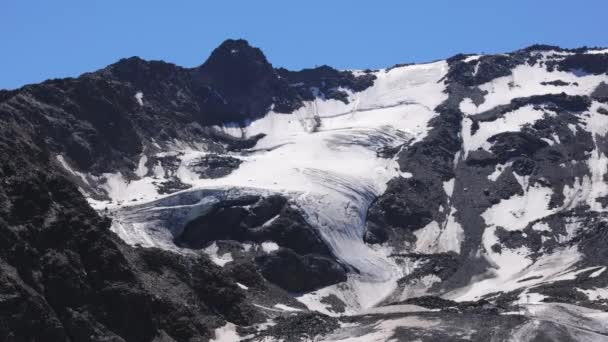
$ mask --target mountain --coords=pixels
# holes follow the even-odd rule
[[[189,68],[132,57],[80,77],[54,80],[0,92],[0,337],[6,341],[461,341],[608,341],[608,100],[608,50],[597,48],[565,49],[541,44],[501,55],[460,55],[427,64],[406,64],[378,70],[337,70],[327,66],[294,71],[273,67],[261,51],[242,40],[226,40],[199,67]]]

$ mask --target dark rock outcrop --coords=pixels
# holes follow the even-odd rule
[[[233,170],[237,169],[242,162],[240,159],[228,156],[222,156],[215,154],[209,154],[195,160],[189,165],[190,169],[194,172],[198,174],[200,178],[220,178],[230,174]]]
[[[315,255],[299,255],[289,249],[280,249],[269,254],[260,256],[256,260],[264,277],[270,281],[291,292],[307,292],[330,285],[346,281],[346,269],[341,265],[333,260],[326,257]]]
[[[10,341],[150,341],[159,336],[165,336],[166,340],[200,340],[209,338],[216,327],[222,325],[225,318],[245,325],[256,321],[254,309],[246,302],[244,292],[219,268],[204,257],[187,257],[156,249],[135,249],[126,245],[114,234],[109,231],[109,220],[100,216],[92,210],[74,185],[53,168],[43,144],[37,144],[35,132],[4,117],[0,125],[0,178],[3,184],[0,191],[0,291],[4,299],[0,305],[0,338]]]

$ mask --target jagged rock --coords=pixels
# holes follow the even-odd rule
[[[329,250],[319,237],[314,229],[301,215],[298,211],[290,207],[286,198],[279,195],[274,195],[263,198],[257,197],[245,197],[235,201],[220,202],[207,213],[193,220],[186,225],[182,233],[175,241],[180,245],[191,248],[203,248],[213,241],[218,240],[234,240],[244,242],[250,241],[257,242],[273,241],[282,246],[292,249],[298,253],[316,253],[324,255],[332,255]]]
[[[326,257],[311,254],[305,255],[300,255],[289,249],[282,248],[269,254],[261,256],[255,259],[260,268],[261,272],[265,278],[290,292],[308,292],[326,286],[346,281],[346,269],[337,262]]]
[[[596,81],[607,73],[608,54],[587,48],[569,50],[541,44],[507,54],[488,56],[459,55],[424,67],[425,84],[405,64],[378,71],[339,71],[327,66],[297,71],[274,68],[261,51],[243,40],[227,40],[201,66],[189,69],[163,62],[129,58],[77,78],[49,81],[0,94],[0,339],[11,341],[208,341],[227,321],[242,326],[236,330],[253,338],[316,339],[337,329],[357,329],[357,337],[371,334],[389,318],[424,324],[424,329],[401,323],[386,339],[447,339],[460,335],[472,340],[505,340],[524,330],[535,339],[573,339],[572,326],[607,335],[590,315],[567,323],[545,322],[538,325],[522,315],[499,315],[516,309],[523,296],[539,295],[538,304],[571,319],[579,306],[606,311],[608,302],[594,295],[608,285],[605,181],[607,82]],[[385,280],[399,273],[396,290],[381,300],[379,311],[343,319],[358,326],[339,326],[335,319],[276,306],[283,303],[306,310],[293,296],[338,284],[301,300],[312,300],[334,313],[351,312],[355,306],[357,279]],[[300,185],[256,184],[253,177],[231,184],[226,176],[274,151],[285,152],[305,140],[319,164],[300,164],[301,153],[286,153],[276,160],[295,163],[288,180],[304,179]],[[384,111],[392,115],[408,105],[412,110],[412,127],[333,127],[333,122]],[[330,156],[356,145],[352,158],[377,158],[370,168],[351,174],[323,168],[320,164],[340,161],[340,168],[360,167],[348,155]],[[82,194],[86,193],[97,208],[113,194],[140,190],[152,193],[142,205],[137,193],[126,202],[107,202],[109,209],[94,212]],[[546,69],[546,77],[535,79],[530,91],[519,77],[505,79],[523,68]],[[439,311],[405,314],[394,304],[413,304]],[[282,138],[300,123],[303,127],[301,142]],[[437,297],[475,290],[464,295],[475,300],[455,302]],[[416,88],[423,84],[425,93],[442,99],[440,104],[417,97]],[[408,77],[406,86],[384,87],[403,71]],[[252,326],[272,318],[278,324],[261,333]],[[511,121],[514,110],[532,108],[534,121],[524,115]],[[322,103],[335,104],[344,110],[325,114]],[[526,268],[504,280],[501,272],[522,266]],[[159,246],[166,249],[136,247],[125,244],[113,231],[134,245]],[[404,99],[391,99],[392,91],[404,92]],[[552,268],[563,267],[562,273],[546,276]],[[325,134],[342,134],[339,139],[327,140]],[[513,264],[504,264],[508,255],[515,255]],[[364,98],[380,89],[379,98]],[[566,72],[556,80],[552,71]],[[194,172],[206,181],[191,179]],[[562,310],[559,303],[575,305]]]
[[[220,156],[216,154],[210,154],[195,160],[190,165],[191,170],[198,174],[200,178],[218,178],[223,177],[229,174],[234,170],[238,168],[242,161],[239,159],[227,156]]]

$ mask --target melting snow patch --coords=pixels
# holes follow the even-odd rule
[[[550,226],[545,222],[537,222],[539,223],[535,223],[532,227],[533,230],[540,231],[546,231],[550,232],[551,230]]]
[[[146,176],[148,170],[146,166],[147,160],[147,156],[143,155],[142,156],[139,161],[138,166],[135,172],[136,175],[141,178],[142,177]]]
[[[498,242],[493,228],[487,228],[483,235],[483,246],[487,253],[486,258],[494,267],[488,274],[472,281],[470,285],[464,288],[447,294],[446,298],[461,301],[476,300],[488,294],[501,291],[508,292],[523,287],[531,287],[538,284],[562,280],[575,279],[576,275],[588,269],[571,271],[572,267],[582,258],[576,247],[572,247],[555,250],[552,254],[542,256],[534,261],[528,257],[529,251],[524,247],[513,250],[504,248],[499,252],[494,252],[491,247]],[[525,279],[529,281],[521,282]]]
[[[303,310],[295,308],[282,304],[277,304],[273,306],[276,308],[284,311],[295,312],[299,312]]]
[[[464,118],[462,131],[463,145],[465,152],[465,157],[468,152],[476,150],[481,148],[485,150],[489,150],[492,144],[487,140],[496,134],[507,132],[519,132],[524,125],[531,124],[544,117],[544,111],[536,109],[531,105],[527,105],[511,112],[507,113],[493,121],[485,122],[486,121],[479,122],[479,129],[472,135],[471,128],[473,124],[473,120],[469,118]]]
[[[541,303],[547,296],[537,293],[530,292],[527,288],[526,290],[521,293],[520,294],[518,298],[518,304],[534,304]]]
[[[604,288],[584,289],[578,289],[577,287],[577,290],[583,293],[587,296],[589,300],[593,300],[594,301],[600,299],[608,299],[608,289]]]
[[[471,98],[466,98],[460,103],[459,107],[460,109],[463,113],[472,114],[476,114],[477,112],[477,105],[475,105]]]
[[[544,66],[537,65],[533,66],[525,65],[519,65],[513,69],[511,75],[498,78],[479,86],[480,90],[489,92],[485,95],[485,101],[478,107],[476,112],[465,112],[465,114],[471,114],[480,113],[498,106],[510,103],[513,99],[523,97],[545,94],[558,94],[564,92],[569,95],[588,95],[596,88],[599,83],[606,80],[606,75],[577,75],[571,72],[559,71],[548,72]],[[572,84],[568,86],[558,87],[547,85],[542,85],[541,82],[551,81],[558,79]],[[574,85],[576,82],[578,86]]]
[[[213,262],[219,266],[223,267],[226,264],[233,261],[232,255],[230,253],[226,253],[222,255],[218,254],[219,250],[218,246],[214,241],[213,243],[203,250],[210,257],[212,261]]]
[[[409,316],[401,318],[382,320],[369,326],[365,330],[361,330],[363,326],[346,327],[326,337],[321,341],[326,342],[379,342],[396,341],[390,338],[394,335],[396,328],[401,328],[406,329],[410,328],[415,329],[426,329],[431,328],[440,324],[440,321],[413,316]],[[361,331],[367,332],[361,335]]]
[[[490,180],[495,182],[502,173],[506,166],[510,166],[511,164],[511,162],[510,162],[505,165],[501,164],[497,164],[495,167],[495,169],[487,178]]]
[[[263,242],[261,245],[262,250],[267,253],[270,253],[279,249],[279,245],[274,242]]]
[[[521,230],[525,228],[528,223],[551,214],[554,210],[549,209],[549,204],[552,193],[552,189],[536,184],[527,188],[524,195],[515,195],[485,210],[482,216],[488,226],[499,226],[509,230]]]
[[[214,330],[215,337],[208,342],[235,342],[241,339],[236,331],[236,327],[233,323],[228,323],[224,326]]]
[[[143,93],[141,92],[137,92],[134,96],[136,100],[140,106],[143,106]]]
[[[606,270],[606,266],[603,267],[589,275],[590,278],[594,278],[599,276]]]

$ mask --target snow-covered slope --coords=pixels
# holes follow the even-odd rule
[[[128,182],[121,173],[103,175],[108,180],[99,185],[108,191],[109,202],[92,200],[90,204],[99,209],[109,209],[114,219],[113,230],[127,242],[143,246],[152,246],[177,250],[173,241],[188,220],[218,201],[218,197],[279,193],[289,196],[292,204],[301,210],[307,221],[317,229],[335,256],[341,261],[359,270],[351,279],[353,288],[360,288],[352,299],[342,298],[355,307],[369,307],[382,299],[382,295],[363,295],[359,292],[373,288],[362,283],[381,283],[386,296],[401,273],[386,257],[386,250],[367,245],[363,240],[366,212],[372,201],[384,191],[390,178],[402,177],[394,157],[378,155],[382,149],[401,149],[424,138],[429,129],[428,121],[438,115],[433,109],[447,98],[443,81],[448,67],[446,61],[377,71],[373,74],[377,77],[373,86],[359,93],[349,92],[348,104],[338,100],[319,98],[306,103],[292,114],[284,114],[271,111],[264,117],[250,122],[242,127],[231,125],[216,128],[243,140],[261,134],[265,135],[252,149],[227,154],[242,161],[240,166],[225,177],[202,180],[190,165],[211,152],[203,149],[181,148],[176,144],[174,149],[157,153],[156,158],[170,154],[179,156],[179,164],[174,174],[181,182],[193,187],[176,194],[160,195],[153,184],[170,178],[160,162],[147,171],[146,161],[149,157],[143,154],[136,172],[142,178]],[[184,206],[184,197],[188,198],[188,204]],[[306,296],[302,300],[307,302],[311,299]]]
[[[544,310],[570,311],[566,306],[541,306],[550,301],[606,309],[608,253],[601,243],[606,241],[608,186],[606,181],[608,166],[608,53],[604,50],[565,50],[553,47],[537,46],[500,56],[457,56],[445,61],[370,71],[352,71],[350,76],[373,78],[373,84],[363,88],[340,86],[329,88],[317,80],[288,84],[291,88],[309,91],[313,98],[306,97],[287,114],[274,102],[263,116],[205,126],[206,139],[195,141],[178,135],[167,141],[147,140],[135,168],[99,173],[81,171],[59,152],[57,162],[76,180],[94,208],[112,218],[112,230],[131,245],[161,248],[184,254],[206,253],[221,267],[253,262],[265,279],[283,288],[309,309],[334,316],[355,315],[376,306],[427,303],[428,298],[445,301],[433,313],[471,301],[479,308],[509,312],[513,305],[527,304],[530,317]],[[442,330],[446,321],[410,316],[377,322],[362,318],[357,324],[375,326],[373,330],[346,326],[326,340],[346,341],[352,331],[367,331],[369,340],[385,340],[399,335],[396,326]],[[315,279],[309,286],[295,286],[276,265],[287,268],[298,279]],[[143,109],[152,95],[132,94]],[[530,339],[530,323],[513,331]],[[300,233],[301,241],[288,240],[286,231]],[[235,148],[224,141],[248,142]],[[501,324],[514,324],[511,318],[500,318]],[[270,204],[278,198],[285,198],[285,204]],[[603,325],[596,333],[607,334]]]

